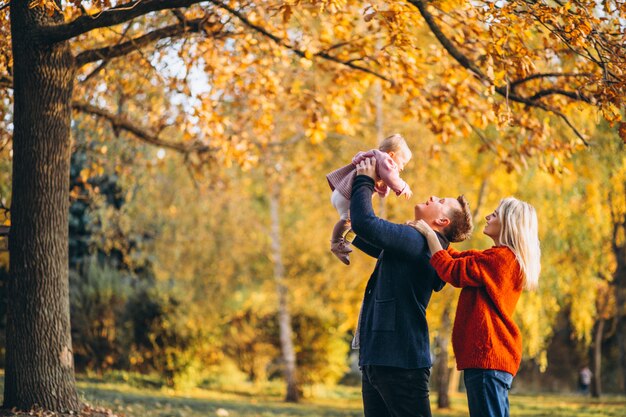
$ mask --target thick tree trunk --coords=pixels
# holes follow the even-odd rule
[[[48,17],[40,7],[29,9],[29,1],[13,0],[10,7],[12,31],[14,90],[14,118],[11,229],[9,238],[10,270],[7,292],[6,364],[3,407],[27,410],[36,405],[54,411],[79,410],[80,404],[75,385],[69,314],[68,269],[68,224],[71,102],[74,74],[73,58],[66,43],[44,46],[31,37],[36,25],[57,23],[64,19],[59,15]]]
[[[605,320],[599,317],[595,327],[593,344],[592,349],[592,359],[591,363],[592,367],[592,376],[591,393],[592,397],[599,398],[602,392],[601,385],[601,372],[602,350],[602,344],[604,333]]]
[[[296,374],[296,358],[292,335],[291,317],[288,304],[288,290],[284,282],[284,265],[282,259],[282,250],[280,234],[279,199],[278,186],[272,185],[270,191],[271,241],[273,259],[274,263],[274,273],[277,289],[279,305],[279,325],[281,348],[285,365],[284,372],[287,388],[285,401],[290,402],[298,402],[299,397]]]

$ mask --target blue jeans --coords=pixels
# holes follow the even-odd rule
[[[367,365],[362,367],[362,393],[365,417],[431,417],[431,412],[429,398],[429,384],[430,368],[407,369],[392,367]]]
[[[467,394],[470,417],[509,417],[509,405],[508,394],[513,380],[513,376],[507,372],[496,370],[474,369],[464,369],[464,378]]]

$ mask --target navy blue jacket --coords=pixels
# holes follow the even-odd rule
[[[360,175],[355,178],[353,185],[350,210],[352,226],[357,236],[352,244],[358,248],[378,260],[366,287],[359,326],[360,351],[359,366],[370,365],[390,366],[411,369],[432,367],[426,311],[433,291],[440,291],[444,285],[429,262],[431,256],[425,237],[411,226],[392,223],[376,217],[372,207],[372,194],[374,190],[374,181],[368,176]],[[443,247],[447,248],[449,242],[442,236],[438,234]]]

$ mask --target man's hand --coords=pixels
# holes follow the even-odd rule
[[[376,182],[376,162],[375,158],[367,158],[360,162],[356,166],[356,171],[357,175],[365,175],[371,178]]]
[[[432,234],[432,235],[436,235],[435,231],[431,228],[431,226],[422,219],[418,220],[408,221],[406,224],[411,226],[417,230],[423,235],[427,237]]]

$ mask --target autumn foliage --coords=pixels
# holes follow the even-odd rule
[[[92,1],[14,0],[0,4],[0,179],[0,222],[12,226],[11,270],[7,283],[29,285],[56,315],[50,343],[25,343],[39,350],[31,357],[67,356],[70,333],[67,262],[68,201],[89,200],[89,254],[121,259],[110,276],[73,268],[72,279],[93,278],[115,286],[134,278],[152,267],[148,286],[162,312],[140,346],[128,336],[125,351],[113,356],[90,354],[93,340],[77,339],[88,367],[108,369],[130,352],[137,370],[162,370],[174,384],[173,365],[192,370],[215,365],[226,351],[242,363],[242,340],[256,336],[241,317],[253,317],[266,327],[258,349],[266,362],[238,365],[250,376],[281,368],[274,328],[264,321],[275,317],[281,293],[289,300],[306,300],[306,304],[292,311],[302,341],[324,340],[313,351],[296,342],[296,357],[307,364],[305,382],[336,380],[341,373],[346,340],[354,327],[364,278],[371,267],[363,257],[347,271],[334,264],[326,250],[331,213],[322,174],[347,162],[354,152],[375,147],[378,137],[398,131],[407,137],[415,156],[405,175],[420,195],[465,193],[474,199],[476,220],[510,193],[534,203],[541,215],[544,268],[540,292],[527,295],[518,319],[526,338],[525,353],[536,369],[546,370],[548,344],[559,315],[566,315],[581,346],[626,345],[619,307],[625,299],[624,217],[626,54],[624,46],[626,3],[618,0],[528,1],[388,1],[316,0],[304,1],[96,0]],[[34,401],[17,365],[6,372],[5,405],[26,408],[37,402],[51,409],[78,409],[71,360],[55,367],[65,394],[57,395],[54,387],[38,384],[40,402]],[[115,300],[116,310],[94,319],[104,330],[94,338],[115,352],[112,319],[126,311],[128,295]],[[434,303],[429,319],[445,347],[445,316],[454,306],[453,296]],[[407,220],[408,207],[393,199],[377,207],[394,222]],[[26,305],[28,292],[9,284],[9,312]],[[7,320],[12,329],[22,329],[19,319],[43,329],[38,317],[28,309]],[[104,177],[113,178],[125,204],[107,205]],[[69,189],[70,154],[85,151],[89,158],[73,173]],[[12,354],[24,354],[9,331],[6,353],[11,366]],[[618,329],[609,336],[597,332],[606,321]],[[150,355],[150,343],[162,355],[143,362],[136,357]],[[468,245],[486,245],[479,233]],[[73,308],[81,298],[73,281]],[[616,367],[626,381],[625,362]],[[312,323],[328,328],[321,335]]]

